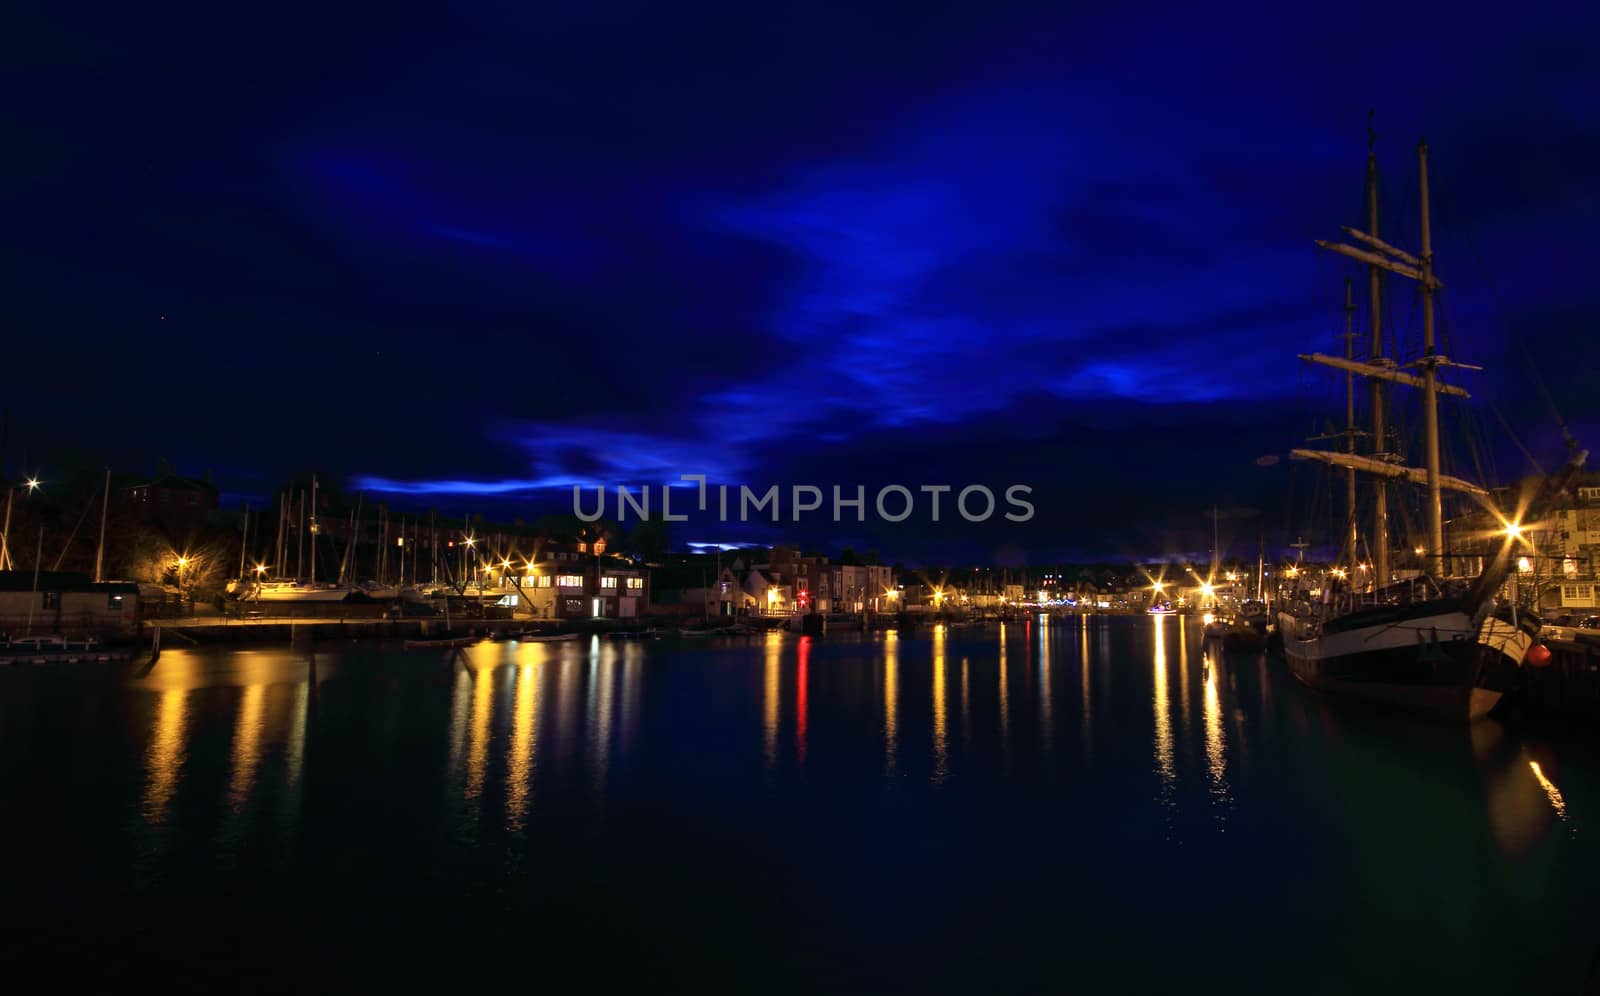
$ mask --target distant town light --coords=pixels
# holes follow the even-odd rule
[[[1523,534],[1523,530],[1520,523],[1512,521],[1507,523],[1504,532],[1507,537],[1514,540],[1522,538]]]
[[[41,482],[36,478],[31,478],[26,481],[26,486],[30,492],[37,490],[40,486]]]
[[[255,570],[258,575],[264,574],[267,569],[266,565],[258,563],[255,567]]]

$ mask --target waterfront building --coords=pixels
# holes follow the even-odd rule
[[[85,635],[130,639],[138,634],[140,625],[140,585],[127,581],[95,582],[86,574],[49,571],[0,571],[0,632],[10,636],[53,634],[72,636]]]

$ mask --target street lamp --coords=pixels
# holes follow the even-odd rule
[[[11,518],[12,502],[15,492],[24,488],[30,496],[39,489],[41,483],[37,477],[30,477],[19,487],[6,487],[6,504],[3,525],[0,525],[0,569],[8,570],[13,568],[11,557],[9,553],[9,527]]]

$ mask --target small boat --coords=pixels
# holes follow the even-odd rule
[[[410,639],[403,641],[403,648],[408,649],[418,649],[441,648],[464,647],[478,642],[480,638],[475,636],[441,639]]]
[[[578,640],[579,633],[560,633],[558,634],[528,634],[521,637],[521,642],[566,642]]]
[[[690,637],[708,637],[716,634],[719,631],[709,628],[679,628],[678,632],[681,636]]]
[[[1265,648],[1267,641],[1266,635],[1255,629],[1247,626],[1243,627],[1233,626],[1222,637],[1222,645],[1227,652],[1250,653],[1259,651]]]

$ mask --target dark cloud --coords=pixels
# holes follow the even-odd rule
[[[1363,219],[1366,109],[1376,107],[1386,238],[1416,246],[1415,136],[1429,134],[1447,349],[1492,368],[1467,379],[1536,447],[1555,424],[1523,358],[1533,354],[1559,410],[1578,427],[1591,423],[1595,181],[1600,165],[1593,8],[1550,19],[1373,6],[1330,15],[1281,6],[1234,11],[1161,4],[1065,11],[1058,5],[699,7],[493,5],[360,11],[282,6],[251,12],[110,9],[78,22],[52,7],[24,15],[4,185],[13,209],[0,246],[5,272],[13,438],[37,453],[100,439],[114,461],[147,466],[157,455],[224,475],[233,490],[256,494],[309,465],[422,501],[552,504],[572,482],[646,483],[697,471],[772,482],[1032,476],[1046,493],[1037,522],[1019,532],[859,528],[858,545],[959,548],[979,559],[1031,549],[1203,548],[1208,524],[1185,511],[1205,502],[1264,510],[1286,507],[1287,466],[1257,467],[1340,410],[1336,379],[1299,368],[1294,353],[1336,347],[1345,264],[1309,245]],[[1416,302],[1397,283],[1388,287],[1394,348],[1416,352]],[[105,433],[105,411],[132,403],[146,413],[137,433]]]

